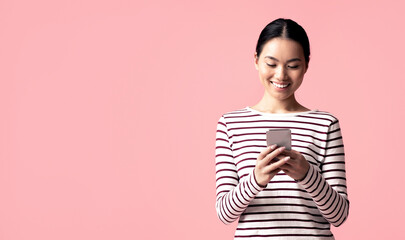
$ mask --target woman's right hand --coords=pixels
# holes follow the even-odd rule
[[[277,156],[282,153],[285,147],[276,148],[276,145],[271,145],[263,150],[259,155],[257,159],[256,164],[254,171],[255,177],[257,182],[260,186],[265,187],[272,178],[282,169],[279,168],[290,159],[289,155],[283,158],[276,162],[272,161]]]

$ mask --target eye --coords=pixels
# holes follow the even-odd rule
[[[276,64],[272,64],[266,63],[267,65],[273,68],[276,67]]]
[[[300,66],[298,65],[294,65],[292,66],[288,66],[288,68],[295,69],[296,69]]]

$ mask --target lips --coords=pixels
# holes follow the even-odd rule
[[[278,83],[271,81],[270,81],[272,84],[278,88],[284,89],[285,88],[286,88],[292,84],[288,83]]]

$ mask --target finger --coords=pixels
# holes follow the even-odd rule
[[[271,160],[270,161],[268,164],[269,165],[279,161],[285,157],[287,157],[285,155],[281,156],[282,155],[278,155]]]
[[[274,159],[270,161],[272,162],[273,161],[275,161],[275,162],[280,160],[281,159],[285,157],[287,157],[287,155],[284,155],[283,152],[281,153],[278,155],[276,156],[278,157],[272,158]]]
[[[281,166],[280,167],[281,170],[286,171],[290,171],[294,168],[293,167],[290,163],[291,162],[288,162],[286,163]]]
[[[291,158],[288,156],[284,158],[279,161],[269,165],[263,168],[263,172],[267,173],[271,173],[273,171],[277,169],[282,169],[282,166],[287,163],[287,161]]]
[[[280,147],[276,149],[275,149],[264,158],[262,160],[261,164],[266,165],[268,165],[271,160],[272,160],[282,152],[285,148],[286,147]]]
[[[282,154],[288,156],[289,156],[293,158],[295,155],[291,150],[284,149],[286,150],[283,150]]]
[[[258,157],[259,160],[261,160],[266,157],[269,153],[275,149],[276,149],[277,145],[276,144],[272,144],[274,145],[271,145],[263,150],[261,152]]]
[[[277,169],[270,171],[269,175],[270,174],[275,175],[283,169],[278,168]]]
[[[301,153],[295,150],[291,149],[292,150],[286,150],[284,151],[286,155],[288,155],[292,157],[290,158],[297,159],[300,157]]]

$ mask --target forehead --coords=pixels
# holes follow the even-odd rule
[[[299,43],[293,40],[288,39],[284,38],[274,38],[270,40],[263,46],[261,57],[271,56],[281,60],[287,60],[293,58],[300,58],[304,59],[304,55],[302,47]]]

